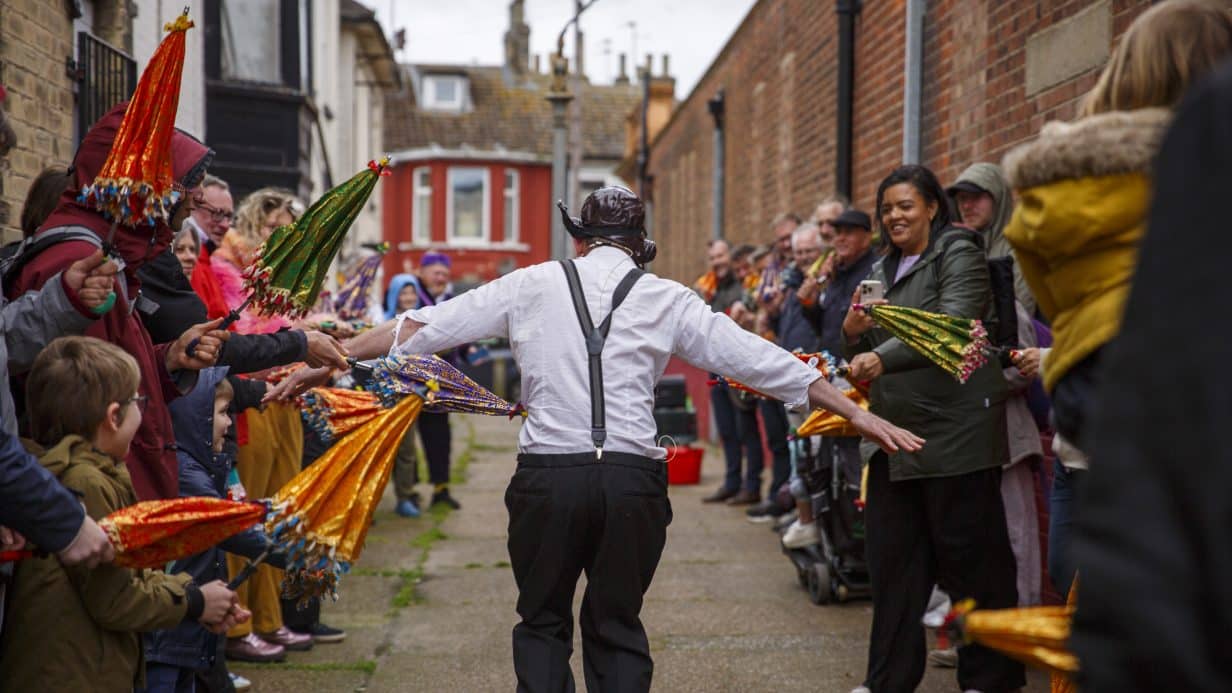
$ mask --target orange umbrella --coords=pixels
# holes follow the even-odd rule
[[[1072,602],[1064,606],[1047,606],[990,610],[975,610],[973,600],[965,600],[958,604],[947,618],[965,642],[981,644],[1037,668],[1043,669],[1054,675],[1054,687],[1060,679],[1068,679],[1079,670],[1078,658],[1066,649],[1076,605]]]
[[[273,510],[265,523],[273,542],[288,555],[288,574],[283,586],[285,596],[303,601],[328,594],[336,599],[336,583],[360,555],[374,512],[391,473],[396,452],[403,438],[423,407],[423,399],[411,394],[391,408],[372,418],[336,443],[320,458],[289,481],[273,498]]]
[[[823,377],[829,379],[835,366],[833,357],[826,351],[816,353],[808,353],[792,352],[793,356],[820,371]],[[719,375],[715,379],[708,380],[707,384],[712,386],[721,385],[752,394],[765,399],[774,399],[740,382]]]
[[[797,428],[795,433],[797,437],[819,436],[842,437],[855,437],[860,436],[859,431],[845,418],[837,414],[824,409],[817,409],[810,413],[809,417]],[[867,411],[869,407],[869,402],[866,396],[857,388],[853,387],[844,392],[845,396],[863,409]]]
[[[331,443],[378,416],[386,409],[377,395],[366,391],[327,387],[313,388],[300,397],[301,411],[305,424],[313,429],[325,443]]]
[[[163,28],[169,33],[155,51],[140,78],[125,113],[106,161],[93,182],[81,190],[80,199],[90,204],[113,222],[131,226],[167,222],[183,192],[174,189],[171,150],[171,141],[177,113],[185,51],[185,34],[194,24],[185,13]]]
[[[131,568],[157,568],[169,562],[199,553],[261,522],[269,508],[263,503],[241,502],[205,497],[189,497],[175,499],[142,501],[111,513],[98,523],[107,534],[116,551],[115,564]]]

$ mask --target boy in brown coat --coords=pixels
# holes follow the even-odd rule
[[[217,633],[249,617],[220,580],[198,587],[188,576],[102,565],[92,569],[82,566],[65,567],[51,557],[23,561],[16,566],[10,608],[0,646],[0,680],[6,690],[54,690],[131,691],[145,682],[140,633],[174,626],[184,620],[196,620]],[[32,433],[39,445],[52,446],[39,460],[66,487],[81,496],[88,515],[96,520],[137,501],[124,459],[142,417],[144,398],[138,395],[140,373],[134,359],[116,346],[90,337],[66,337],[55,340],[36,358],[27,382],[27,398]]]

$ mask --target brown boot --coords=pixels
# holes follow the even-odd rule
[[[735,491],[721,487],[716,491],[703,499],[702,503],[716,503],[723,502],[728,500],[738,493]]]
[[[761,500],[759,492],[754,491],[743,490],[726,500],[727,505],[736,506],[752,505],[757,503]]]

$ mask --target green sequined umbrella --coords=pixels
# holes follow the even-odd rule
[[[370,196],[379,177],[388,175],[389,159],[369,162],[368,168],[328,192],[318,200],[293,224],[277,228],[260,248],[256,259],[245,271],[245,286],[251,293],[247,303],[264,315],[283,315],[294,319],[302,317],[312,310],[332,262],[343,239]]]
[[[904,306],[884,305],[857,305],[853,308],[864,311],[880,326],[939,366],[961,383],[965,383],[972,373],[986,363],[987,355],[994,350],[987,338],[987,332],[979,319],[962,318]]]

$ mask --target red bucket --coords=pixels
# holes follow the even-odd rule
[[[671,446],[666,448],[667,454],[667,474],[669,484],[678,485],[693,485],[700,483],[701,467],[704,449],[685,446]]]

